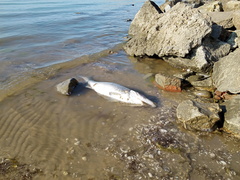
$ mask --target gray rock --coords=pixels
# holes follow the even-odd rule
[[[72,78],[68,79],[62,82],[57,85],[56,86],[57,91],[62,94],[65,95],[71,95],[71,94],[74,89],[78,84],[78,82],[75,78]]]
[[[160,8],[162,12],[166,12],[172,8],[173,6],[179,2],[181,2],[181,0],[169,0],[171,1],[167,1],[158,7]]]
[[[219,91],[223,92],[228,91],[232,93],[239,93],[240,91],[240,57],[240,49],[236,49],[235,51],[229,54],[229,55],[222,58],[217,62],[214,64],[212,77],[213,79],[213,84],[218,90]]]
[[[219,1],[213,1],[209,2],[205,4],[204,5],[199,7],[198,9],[202,12],[219,12],[223,11],[223,7],[221,2]]]
[[[212,78],[208,78],[200,81],[191,81],[190,83],[195,87],[212,87],[213,84],[212,79]]]
[[[217,39],[211,38],[206,38],[203,42],[203,44],[204,48],[208,51],[207,55],[208,53],[210,54],[208,58],[207,56],[207,61],[218,61],[220,58],[225,56],[229,54],[231,47],[231,45],[225,42],[221,41]]]
[[[211,131],[214,126],[216,122],[220,120],[218,113],[222,111],[221,110],[218,104],[212,103],[202,103],[191,100],[186,100],[179,104],[176,111],[177,111],[177,117],[180,122],[182,122],[185,128],[191,130],[207,131]]]
[[[226,112],[224,116],[225,118],[224,122],[224,126],[223,126],[225,130],[232,133],[237,136],[240,137],[240,103],[240,97],[239,95],[225,102],[224,103],[224,104],[226,108]]]
[[[157,19],[161,17],[162,13],[162,12],[158,6],[152,1],[147,0],[143,5],[139,11],[138,11],[133,20],[131,23],[128,34],[132,36],[137,35],[138,35],[141,33],[142,33],[146,34],[149,29],[156,23]]]
[[[221,41],[216,39],[212,38],[209,37],[204,40],[201,46],[197,47],[192,50],[191,59],[183,58],[173,58],[171,57],[164,60],[176,66],[184,68],[189,68],[194,71],[201,71],[208,72],[212,70],[212,67],[215,61],[218,61],[221,57],[225,56],[230,52],[231,46],[230,44]]]
[[[129,55],[134,55],[139,56],[146,55],[151,56],[156,55],[160,57],[167,56],[173,56],[184,57],[194,48],[200,45],[203,38],[207,35],[211,33],[212,27],[211,29],[212,23],[210,17],[201,13],[196,9],[194,9],[187,5],[182,3],[178,3],[174,6],[167,12],[163,14],[159,14],[159,11],[156,10],[155,5],[150,5],[148,0],[140,10],[134,19],[133,24],[131,24],[129,33],[134,35],[132,39],[127,42],[124,48]],[[144,14],[144,12],[150,12],[155,8],[153,15],[147,15],[151,18],[143,18],[143,16],[138,14]],[[149,9],[144,8],[146,3]],[[142,18],[138,19],[139,15]],[[152,18],[155,21],[151,21]]]
[[[240,30],[240,20],[239,22],[240,16],[240,10],[233,13],[233,23],[236,29],[239,30]]]
[[[233,12],[208,12],[207,14],[210,16],[213,22],[223,27],[224,28],[232,28],[234,26],[233,23]]]
[[[236,32],[232,32],[227,40],[227,43],[231,45],[231,49],[234,49],[238,47],[239,43],[239,38]]]
[[[223,31],[223,27],[219,25],[215,24],[213,24],[212,28],[211,37],[216,38],[214,39],[218,39],[221,35]]]
[[[231,11],[240,10],[240,1],[229,1],[225,4],[224,11]]]
[[[212,97],[212,93],[206,90],[197,90],[193,92],[193,94],[199,97],[207,98],[211,98]]]

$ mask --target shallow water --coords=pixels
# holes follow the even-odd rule
[[[90,63],[77,60],[73,61],[73,65],[66,64],[62,64],[57,73],[5,99],[0,105],[0,131],[1,157],[13,159],[28,165],[29,172],[40,172],[33,175],[33,179],[168,179],[239,179],[239,165],[240,161],[239,140],[233,138],[222,132],[208,133],[189,132],[185,130],[176,122],[175,111],[177,104],[188,96],[189,92],[177,93],[164,92],[154,87],[150,80],[145,78],[148,74],[157,71],[167,71],[173,73],[177,73],[181,71],[173,68],[166,63],[159,60],[144,59],[140,62],[133,58],[129,59],[123,51],[118,51],[114,54],[103,56],[99,58],[91,57]],[[72,95],[68,97],[60,94],[55,90],[55,85],[70,77],[75,77],[82,82],[78,75],[88,76],[100,81],[108,81],[118,83],[141,92],[157,104],[158,108],[144,107],[134,107],[108,101],[94,92],[79,85]],[[20,177],[9,174],[1,177]]]
[[[113,1],[119,5],[99,3],[88,4],[86,11],[76,8],[81,7],[81,3],[77,7],[78,2],[62,5],[63,1],[31,1],[29,7],[17,2],[9,5],[23,5],[18,10],[13,8],[8,10],[14,12],[11,16],[25,19],[30,17],[24,13],[27,9],[33,15],[40,11],[42,15],[35,19],[34,26],[41,22],[46,25],[40,30],[36,26],[34,33],[38,34],[33,38],[21,38],[16,41],[17,36],[15,31],[3,34],[8,38],[12,35],[14,41],[8,40],[2,44],[1,56],[0,121],[0,179],[22,179],[30,176],[34,179],[195,179],[240,179],[239,167],[240,161],[239,140],[219,131],[208,133],[191,132],[187,131],[176,121],[175,110],[179,102],[187,98],[196,98],[187,91],[180,93],[171,93],[160,90],[152,84],[150,74],[161,72],[173,74],[181,72],[183,70],[173,68],[165,62],[156,59],[128,57],[122,49],[121,43],[129,25],[125,20],[131,16],[121,11],[132,13],[138,10],[140,5],[135,0],[135,7],[126,1]],[[74,77],[82,82],[78,75],[87,76],[99,81],[108,81],[117,83],[136,90],[142,93],[157,104],[157,108],[145,107],[134,107],[111,102],[101,97],[94,92],[79,85],[72,95],[68,97],[60,94],[55,90],[55,85],[69,78]],[[86,25],[78,24],[79,16],[84,15],[83,19],[90,18],[89,13],[94,20],[95,30],[91,31],[92,25],[88,24],[89,28],[84,29]],[[5,19],[6,27],[13,28],[21,27],[21,21],[8,23]],[[59,25],[61,21],[66,22],[60,25],[62,29],[67,28],[62,35],[53,25]],[[52,9],[52,5],[59,7],[49,15],[49,10],[40,6],[41,4]],[[47,25],[46,20],[47,16],[55,19],[56,23]],[[47,28],[45,32],[51,30],[48,37],[37,33]],[[115,25],[109,19],[116,21],[113,17],[122,19]],[[1,1],[5,6],[11,1]],[[78,31],[82,32],[86,31],[88,35],[81,33],[78,36]],[[0,17],[7,16],[1,11]],[[63,12],[67,12],[64,17],[60,16]],[[12,163],[7,163],[6,159],[10,159]],[[104,17],[108,20],[103,24]],[[68,42],[66,47],[62,42]],[[28,27],[21,30],[26,31]]]

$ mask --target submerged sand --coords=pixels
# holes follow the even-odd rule
[[[177,104],[188,97],[188,92],[178,93],[165,92],[154,87],[150,80],[145,78],[151,73],[163,72],[168,73],[177,73],[181,71],[173,68],[160,60],[128,58],[123,51],[117,51],[109,56],[107,52],[96,55],[90,56],[67,63],[41,70],[44,76],[28,82],[26,88],[22,87],[2,99],[0,106],[0,156],[2,160],[0,171],[0,178],[9,179],[24,177],[17,168],[22,165],[26,172],[32,172],[28,179],[228,179],[240,179],[239,163],[240,163],[239,141],[219,132],[209,133],[198,133],[186,131],[176,122],[175,111]],[[158,108],[144,107],[133,107],[107,101],[91,90],[79,86],[70,97],[59,94],[55,89],[55,85],[69,78],[74,77],[80,81],[79,75],[92,77],[96,80],[114,82],[136,90],[142,93],[158,104]],[[10,166],[20,173],[10,173],[1,169],[7,166],[6,159],[15,159]]]

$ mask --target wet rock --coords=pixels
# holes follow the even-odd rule
[[[211,12],[207,13],[211,18],[213,22],[223,27],[224,28],[232,28],[234,26],[233,23],[233,12]]]
[[[223,92],[216,90],[214,93],[214,99],[219,100],[229,100],[235,97],[236,95],[235,94],[231,94],[228,92]]]
[[[195,81],[191,80],[190,83],[195,87],[212,87],[213,83],[211,78],[207,78],[203,80],[197,80]]]
[[[225,102],[224,104],[226,108],[226,112],[224,116],[225,118],[224,125],[224,129],[228,130],[227,131],[232,133],[239,137],[240,137],[240,104],[240,97],[239,95]]]
[[[199,97],[207,98],[211,98],[212,97],[212,93],[208,91],[204,90],[197,90],[199,91],[194,91],[193,94]]]
[[[182,84],[181,79],[178,78],[173,76],[169,76],[162,74],[156,74],[155,76],[155,80],[156,84],[159,88],[167,91],[176,92],[181,92],[182,88],[181,90],[181,86]]]
[[[75,78],[71,78],[69,79],[68,79],[62,82],[57,85],[56,86],[58,92],[64,95],[71,95],[71,94],[74,89],[78,84],[78,82]]]
[[[185,128],[191,130],[207,131],[211,131],[214,126],[216,122],[220,120],[218,113],[221,111],[219,105],[214,103],[201,103],[191,100],[186,100],[184,101],[178,105],[177,110],[177,117],[180,122],[182,122]]]
[[[178,3],[174,6],[167,12],[161,15],[154,5],[148,1],[147,1],[138,13],[135,17],[132,24],[131,24],[129,33],[134,35],[131,40],[127,42],[124,48],[129,55],[141,56],[146,55],[151,56],[156,55],[160,57],[167,56],[173,56],[184,57],[194,48],[200,45],[203,38],[211,32],[212,23],[209,16],[205,15],[201,13],[196,9],[192,8],[186,4]],[[139,14],[142,14],[146,11],[149,18],[142,18],[144,17],[139,18]],[[153,14],[149,12],[154,8]],[[148,9],[144,8],[146,7],[146,3],[148,5]]]
[[[240,8],[239,11],[234,12],[233,15],[233,23],[236,29],[239,30],[240,30],[240,20],[239,22],[240,16]]]
[[[214,64],[212,77],[213,79],[213,83],[214,85],[217,89],[218,90],[223,92],[228,91],[232,93],[239,93],[240,91],[240,75],[239,77],[240,71],[240,49],[236,49],[235,51],[229,54],[229,55],[222,58],[219,61]]]

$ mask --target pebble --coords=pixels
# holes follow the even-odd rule
[[[210,153],[210,157],[213,158],[217,157],[216,156],[214,153]]]
[[[83,161],[87,161],[87,157],[85,156],[83,156],[82,159]]]
[[[198,90],[200,91],[196,91],[192,92],[195,93],[193,94],[199,97],[207,98],[211,98],[212,96],[211,92],[204,90]]]
[[[62,172],[64,176],[67,176],[68,174],[68,172],[66,171],[64,171]]]

